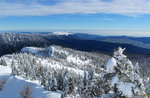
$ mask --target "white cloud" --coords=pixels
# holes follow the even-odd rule
[[[78,13],[83,14],[95,14],[99,13],[108,14],[119,14],[123,15],[134,16],[146,14],[150,14],[150,0],[109,0],[109,2],[103,2],[106,0],[56,0],[58,1],[54,4],[47,4],[39,3],[40,0],[25,0],[29,2],[28,3],[14,2],[6,2],[5,0],[1,0],[3,1],[0,1],[0,16],[40,16],[56,14],[74,14]],[[49,0],[48,0],[49,2],[51,1]],[[16,1],[18,0],[13,0]]]

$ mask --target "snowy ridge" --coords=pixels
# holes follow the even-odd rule
[[[108,60],[109,56],[105,55],[88,53],[86,52],[76,51],[68,48],[64,48],[59,46],[50,46],[47,48],[40,48],[30,47],[26,47],[21,50],[21,53],[30,53],[37,56],[42,57],[40,56],[45,57],[52,58],[54,59],[50,59],[54,62],[59,63],[59,68],[61,64],[61,69],[63,67],[67,68],[66,67],[70,68],[70,67],[76,70],[81,70],[85,69],[89,70],[93,65],[95,66],[99,66],[99,67],[106,64],[107,60]],[[92,59],[93,57],[93,61]],[[45,59],[44,61],[46,61]],[[51,65],[53,65],[52,63]],[[55,64],[54,66],[56,66]],[[70,66],[71,65],[73,66]]]
[[[38,61],[41,61],[42,64],[47,66],[50,67],[57,69],[67,68],[67,69],[72,71],[76,73],[77,74],[81,74],[81,75],[85,72],[81,70],[76,67],[76,69],[71,67],[67,66],[71,62],[75,64],[80,65],[82,62],[83,66],[86,62],[85,62],[81,60],[80,59],[80,58],[74,56],[74,57],[70,55],[69,54],[69,52],[65,51],[64,51],[57,46],[51,46],[47,48],[42,48],[30,47],[26,47],[21,50],[21,53],[30,53],[34,55],[39,56],[39,57],[42,56],[51,57],[48,59],[44,59],[38,58],[37,62]],[[69,55],[68,57],[66,58],[62,57],[58,57],[62,55],[61,54],[63,54],[67,56],[68,55]]]

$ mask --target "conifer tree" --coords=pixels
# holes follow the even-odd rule
[[[74,78],[70,76],[68,80],[68,85],[67,83],[68,86],[68,90],[67,88],[68,92],[67,90],[68,94],[73,94],[74,92],[75,86],[75,82]]]
[[[56,78],[54,74],[52,74],[52,78],[50,86],[51,86],[51,90],[54,91],[58,90],[57,89],[57,83]]]
[[[122,49],[120,46],[117,51],[116,49],[114,52],[113,58],[107,63],[107,75],[108,73],[110,77],[109,78],[111,81],[111,90],[114,92],[115,96],[120,97],[131,97],[136,96],[141,97],[145,94],[145,90],[144,85],[142,81],[142,80],[137,73],[138,73],[138,65],[134,66],[133,66],[132,62],[128,59],[126,55],[123,54],[123,51],[126,49]],[[128,90],[126,90],[122,87],[126,87],[124,86],[128,87]],[[112,69],[111,71],[109,70]],[[129,86],[126,86],[127,85]]]
[[[89,96],[94,97],[94,81],[95,83],[94,77],[95,79],[94,74],[94,69],[92,67],[88,72],[88,77],[86,89],[86,96]]]

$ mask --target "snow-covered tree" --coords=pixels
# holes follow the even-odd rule
[[[86,95],[89,96],[94,97],[94,92],[95,94],[94,89],[94,84],[95,80],[93,79],[95,79],[94,75],[95,77],[94,68],[91,68],[88,72],[88,77],[86,89]]]
[[[75,82],[74,77],[69,76],[66,89],[67,94],[74,94],[75,84]]]
[[[64,71],[60,70],[57,74],[56,72],[56,77],[57,85],[57,89],[62,91],[63,89],[63,81],[64,79],[62,74],[64,74],[62,72]]]
[[[123,51],[126,49],[122,49],[120,46],[118,49],[114,51],[114,54],[112,58],[107,62],[106,66],[107,74],[106,73],[107,78],[111,80],[111,91],[109,92],[113,92],[115,96],[122,97],[142,97],[146,94],[145,91],[144,85],[141,78],[139,77],[138,72],[138,64],[135,66],[133,66],[132,62],[128,59],[126,55],[123,54]]]
[[[56,91],[57,89],[57,84],[56,77],[53,73],[52,76],[50,87],[52,91]]]
[[[14,59],[12,59],[11,67],[12,71],[12,75],[13,73],[14,75],[18,73],[14,73],[16,72],[16,68]]]

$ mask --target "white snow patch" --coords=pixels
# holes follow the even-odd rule
[[[11,74],[11,68],[6,66],[1,66],[0,64],[0,76],[3,75],[7,75]],[[0,96],[0,98],[1,98],[1,97]]]
[[[117,73],[112,79],[111,84],[111,85],[115,85],[114,84],[119,82],[118,75]]]
[[[66,32],[54,32],[51,34],[58,35],[66,35],[64,36],[72,35],[74,33]]]
[[[114,67],[115,66],[117,66],[116,59],[112,57],[111,60],[110,58],[106,65],[106,70],[111,73],[114,72],[115,72]]]

